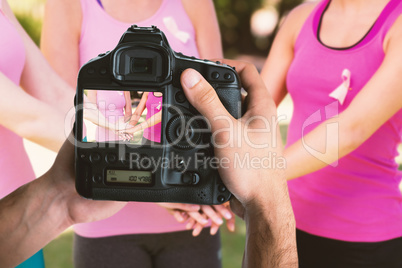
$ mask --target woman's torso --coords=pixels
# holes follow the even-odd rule
[[[309,233],[330,238],[349,241],[379,241],[402,236],[402,197],[398,186],[402,178],[394,158],[398,155],[397,148],[402,136],[402,111],[400,110],[374,133],[371,137],[355,150],[335,163],[315,172],[289,182],[289,190],[298,228]],[[288,131],[288,145],[292,144],[324,121],[339,114],[347,108],[351,102],[378,69],[384,58],[383,43],[386,34],[393,23],[402,12],[402,3],[397,0],[391,0],[367,35],[357,44],[347,49],[339,50],[324,46],[317,38],[318,26],[329,1],[320,2],[303,25],[295,44],[294,57],[287,76],[287,87],[294,103],[294,111]],[[350,88],[342,105],[328,95],[343,82],[341,75],[346,68],[351,73]]]
[[[118,121],[122,118],[124,118],[124,108],[126,104],[124,93],[124,91],[99,90],[98,90],[97,89],[96,100],[97,106],[99,110],[107,120],[109,124],[113,124]],[[97,126],[95,134],[97,142],[110,141],[114,141],[121,140],[115,132],[105,128]]]
[[[149,92],[148,98],[146,104],[147,111],[146,120],[150,119],[152,116],[162,111],[162,96],[157,95],[161,93],[155,93],[151,92],[150,94]],[[145,129],[143,135],[144,138],[151,141],[157,142],[159,143],[161,139],[161,123],[157,123],[157,124]]]
[[[195,38],[195,31],[191,21],[184,9],[180,0],[163,0],[161,6],[157,9],[156,13],[146,20],[140,21],[134,21],[130,23],[124,23],[115,19],[106,13],[96,0],[81,0],[81,5],[83,17],[82,20],[81,37],[79,46],[80,56],[80,64],[83,65],[90,59],[101,53],[112,50],[117,44],[122,34],[133,24],[140,26],[148,26],[155,25],[165,33],[171,47],[176,51],[181,52],[186,55],[199,57],[198,51]],[[142,233],[157,233],[177,231],[185,229],[185,225],[177,222],[166,210],[153,203],[147,203],[131,202],[115,215],[105,220],[88,224],[75,225],[75,230],[79,235],[89,237],[96,237],[125,234]]]

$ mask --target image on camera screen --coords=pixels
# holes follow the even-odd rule
[[[82,142],[126,142],[136,145],[146,145],[159,144],[161,141],[161,125],[163,97],[161,92],[139,91],[98,90],[90,89],[84,90],[83,129]]]

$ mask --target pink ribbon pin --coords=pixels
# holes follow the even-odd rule
[[[162,19],[164,23],[169,32],[171,33],[184,44],[189,40],[190,36],[190,34],[184,31],[179,30],[178,26],[176,22],[173,17],[166,17]]]
[[[348,69],[344,69],[341,76],[343,81],[341,85],[340,85],[333,91],[329,94],[329,96],[339,101],[340,104],[343,105],[345,99],[350,87],[351,73]]]

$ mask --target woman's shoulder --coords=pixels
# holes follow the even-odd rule
[[[402,12],[392,25],[386,35],[384,41],[384,51],[387,52],[387,48],[388,48],[391,41],[394,43],[398,43],[401,47],[402,45]]]
[[[296,40],[302,27],[316,6],[317,6],[318,2],[306,2],[296,7],[292,10],[289,13],[286,17],[281,26],[281,32],[285,35],[287,40],[292,40],[293,45]]]
[[[300,25],[304,24],[304,23],[308,17],[317,5],[319,2],[317,1],[313,1],[315,2],[306,2],[302,4],[298,5],[298,6],[291,10],[287,16],[287,20],[296,25]]]

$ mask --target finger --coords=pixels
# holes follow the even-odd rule
[[[221,215],[227,220],[231,219],[233,216],[232,212],[225,206],[223,205],[214,205],[213,208]]]
[[[214,210],[212,206],[207,205],[203,205],[202,204],[201,209],[205,215],[215,223],[219,225],[222,225],[223,223],[222,217]]]
[[[215,235],[218,231],[220,226],[216,224],[212,223],[211,227],[210,228],[210,233],[211,235]]]
[[[177,210],[174,210],[169,212],[172,212],[174,217],[178,222],[183,223],[186,219],[181,211]]]
[[[190,218],[188,222],[185,227],[186,227],[187,230],[193,229],[194,227],[197,223],[195,219],[191,218]]]
[[[188,220],[190,218],[187,212],[181,212],[181,216],[183,217],[184,221]]]
[[[226,221],[226,225],[229,231],[234,232],[235,230],[235,216],[232,217],[232,218]]]
[[[233,118],[228,112],[220,101],[215,90],[212,87],[203,77],[200,73],[192,69],[187,69],[182,73],[181,78],[181,82],[186,96],[190,103],[204,116],[211,122],[215,121],[215,119],[224,117],[229,118],[233,120]],[[224,120],[217,121],[217,123]],[[220,127],[215,125],[218,129]]]
[[[198,223],[195,225],[195,229],[194,227],[192,234],[194,237],[198,236],[201,232],[203,230],[204,226]]]
[[[189,216],[197,222],[203,225],[204,225],[208,224],[208,220],[202,216],[199,212],[188,212]]]

